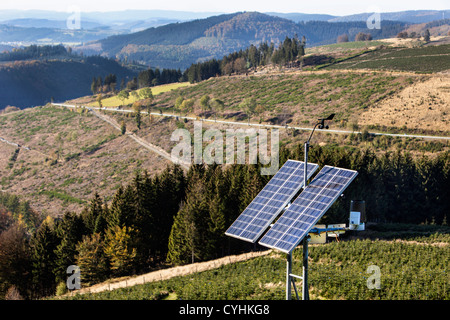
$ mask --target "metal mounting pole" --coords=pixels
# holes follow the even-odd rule
[[[292,264],[292,253],[288,253],[287,255],[287,259],[286,278],[286,300],[291,300],[291,282]]]
[[[303,240],[303,272],[302,276],[303,280],[302,289],[302,300],[309,300],[308,279],[308,248],[309,236],[306,236]]]
[[[309,144],[309,140],[305,142],[304,147],[304,184],[303,189],[305,189],[307,185],[307,174],[308,156]]]

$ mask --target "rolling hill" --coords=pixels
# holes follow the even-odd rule
[[[7,53],[0,54],[0,109],[10,105],[22,108],[38,105],[43,105],[52,99],[61,101],[89,94],[93,77],[104,77],[109,74],[116,74],[119,84],[122,78],[127,80],[135,76],[135,72],[123,66],[114,60],[96,56],[90,57],[85,57],[67,52],[62,46],[62,49],[54,54],[33,56],[20,56],[21,51],[17,51],[11,54]]]
[[[407,11],[391,12],[381,12],[380,14],[382,20],[400,21],[417,24],[418,23],[427,23],[436,20],[450,17],[450,10],[405,10]],[[329,20],[331,22],[338,22],[361,21],[366,21],[373,13],[359,13],[361,14],[347,15],[349,16],[336,17]]]
[[[277,46],[285,37],[306,36],[307,46],[335,43],[338,36],[344,33],[348,34],[352,40],[358,32],[370,32],[374,39],[385,38],[395,35],[406,27],[406,23],[384,21],[384,27],[379,30],[368,30],[365,21],[331,23],[324,21],[313,21],[297,23],[291,20],[255,12],[239,12],[237,13],[221,15],[187,22],[171,24],[155,28],[151,28],[135,33],[113,36],[74,49],[91,53],[101,53],[106,56],[131,59],[154,67],[165,68],[185,69],[193,63],[214,58],[220,58],[231,52],[246,48],[252,44],[257,44],[265,41],[272,42]]]

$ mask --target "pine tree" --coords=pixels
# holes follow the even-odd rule
[[[430,42],[430,33],[429,29],[426,29],[424,33],[424,41],[426,42]]]
[[[91,91],[94,96],[98,91],[97,83],[97,79],[94,77],[92,82],[91,85]]]
[[[186,197],[186,201],[175,217],[169,239],[169,249],[167,258],[170,263],[179,264],[190,262],[194,262],[197,260],[203,260],[206,256],[205,250],[205,245],[208,241],[208,228],[209,204],[205,184],[202,178],[197,176],[194,181],[190,186]]]
[[[134,103],[133,106],[133,110],[135,114],[135,120],[137,128],[140,129],[141,127],[141,105],[138,103]]]
[[[55,228],[55,231],[59,242],[55,250],[55,255],[56,255],[54,272],[56,279],[56,283],[58,283],[65,280],[67,276],[66,270],[69,265],[75,265],[76,245],[88,231],[84,224],[81,216],[70,212],[65,214]]]
[[[229,192],[229,188],[228,181],[224,177],[221,167],[217,166],[211,183],[212,197],[209,208],[209,216],[208,237],[209,237],[207,249],[208,255],[212,257],[222,256],[225,255],[226,245],[227,241],[226,240],[225,232],[228,226],[226,217]]]
[[[98,77],[96,81],[96,85],[95,85],[97,89],[97,92],[95,93],[102,92],[103,83],[102,82],[102,78],[100,77]]]
[[[122,121],[121,124],[121,133],[123,136],[126,132],[126,126],[125,121]]]
[[[90,203],[89,207],[85,208],[81,215],[85,226],[88,232],[88,233],[103,232],[106,227],[106,215],[104,211],[103,203],[98,193],[96,193]]]
[[[128,186],[124,189],[121,185],[117,191],[112,201],[110,209],[108,210],[108,214],[106,218],[106,222],[109,228],[116,226],[122,227],[124,226],[133,227],[136,222],[136,214],[134,205],[135,203],[135,193],[132,186]]]
[[[264,184],[259,173],[259,168],[255,165],[248,165],[247,170],[245,174],[243,191],[240,196],[240,211],[242,212],[248,205],[257,195],[261,191],[264,186]]]
[[[104,252],[109,261],[111,271],[116,275],[122,275],[126,274],[130,272],[133,265],[134,260],[136,256],[136,249],[132,247],[131,238],[131,234],[133,233],[133,229],[125,226],[122,227],[116,226],[107,230],[105,236]]]
[[[185,192],[185,178],[182,169],[178,166],[173,166],[167,168],[158,178],[153,181],[153,186],[155,194],[155,205],[151,210],[153,223],[152,242],[152,251],[159,256],[165,256],[167,253],[167,245],[174,219],[175,216],[180,209],[180,205],[184,198]]]
[[[55,233],[47,221],[42,223],[42,224],[33,236],[31,240],[31,251],[33,282],[39,294],[46,295],[53,293],[56,284],[55,281],[55,277],[53,273],[55,266],[55,262],[56,256],[55,252],[57,245],[57,238]]]
[[[84,236],[82,241],[78,242],[76,246],[76,251],[77,253],[75,257],[76,261],[76,265],[80,268],[81,282],[82,286],[88,286],[101,281],[104,280],[108,273],[108,266],[100,233],[95,233],[87,236]]]
[[[136,237],[135,241],[136,249],[136,262],[139,267],[147,267],[153,259],[151,256],[153,252],[155,239],[155,231],[154,226],[153,211],[155,207],[155,189],[151,179],[145,171],[144,176],[137,172],[133,182],[133,187],[135,195],[134,206],[135,214],[135,220],[134,227],[136,230]]]

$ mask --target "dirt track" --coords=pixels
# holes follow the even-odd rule
[[[93,293],[133,286],[139,284],[169,279],[173,277],[182,276],[218,268],[223,265],[244,261],[257,257],[267,255],[273,251],[271,250],[265,250],[267,251],[245,253],[240,255],[233,255],[214,260],[170,268],[156,271],[130,278],[125,279],[121,278],[117,281],[112,280],[89,287],[83,288],[70,294],[76,294]]]
[[[161,148],[146,141],[133,133],[127,133],[127,135],[138,143],[146,148],[151,151],[156,153],[162,157],[170,161],[178,164],[188,171],[189,165],[180,161],[176,161],[172,158],[170,154],[169,154]],[[91,108],[89,108],[89,111],[102,120],[108,123],[114,127],[121,132],[121,127],[113,119],[106,115],[98,113]]]

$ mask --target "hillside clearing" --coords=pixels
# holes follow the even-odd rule
[[[81,212],[83,203],[88,202],[96,191],[104,200],[109,200],[119,186],[130,181],[136,170],[146,170],[151,175],[162,171],[171,162],[152,151],[148,150],[119,132],[113,127],[91,114],[78,112],[64,108],[47,106],[28,109],[0,117],[0,137],[32,149],[28,150],[22,148],[12,163],[10,159],[17,148],[7,143],[0,143],[0,187],[3,191],[21,195],[26,200],[30,200],[34,209],[44,214],[59,215],[67,211]],[[142,121],[147,124],[148,119]]]
[[[358,123],[361,125],[378,125],[400,127],[405,127],[413,129],[418,129],[440,131],[444,132],[450,130],[450,75],[446,74],[443,74],[434,76],[427,80],[414,83],[410,86],[372,106],[359,117]]]
[[[396,47],[380,48],[347,60],[328,66],[327,69],[335,70],[340,69],[356,69],[379,70],[393,70],[432,74],[430,73],[444,72],[450,69],[450,44],[442,44],[444,45],[413,47],[414,48]]]
[[[247,115],[240,105],[245,98],[252,98],[265,110],[257,115],[252,115],[253,120],[283,125],[287,123],[292,126],[308,125],[314,119],[333,112],[336,113],[335,122],[342,128],[355,121],[362,112],[373,104],[395,93],[409,84],[422,80],[424,76],[404,74],[394,74],[387,72],[330,71],[310,72],[298,72],[272,73],[262,75],[222,77],[214,78],[201,82],[194,86],[179,89],[159,95],[155,100],[156,108],[165,110],[165,112],[172,112],[176,100],[180,95],[185,99],[194,99],[196,102],[194,106],[194,113],[201,115],[202,111],[198,101],[205,94],[225,102],[225,110],[217,115],[226,119],[233,118],[237,120],[247,119]],[[208,116],[213,116],[211,111]]]

